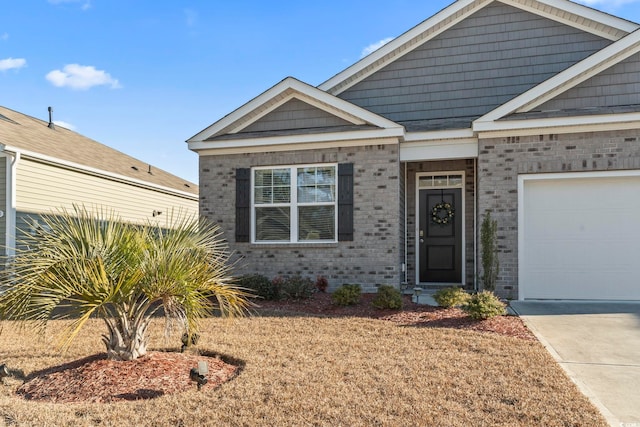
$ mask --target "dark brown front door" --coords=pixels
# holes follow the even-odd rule
[[[419,197],[420,204],[419,209],[419,231],[418,235],[419,255],[419,282],[461,283],[462,279],[462,205],[461,188],[448,189],[420,190]]]

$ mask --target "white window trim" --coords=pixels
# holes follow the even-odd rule
[[[254,167],[251,168],[250,179],[251,209],[250,213],[251,229],[251,244],[277,245],[304,244],[335,244],[338,240],[338,198],[339,194],[338,179],[338,163],[319,163],[314,164],[275,165]],[[256,239],[256,207],[265,206],[265,205],[256,205],[255,200],[255,170],[269,170],[272,169],[290,169],[291,194],[290,203],[277,203],[266,205],[270,207],[290,207],[290,240],[273,240],[269,241]],[[298,203],[297,180],[297,170],[310,167],[318,168],[325,167],[333,167],[335,172],[335,190],[334,201],[331,203],[326,202],[322,203]],[[330,240],[299,240],[298,231],[298,207],[303,207],[305,206],[334,206],[334,239]]]

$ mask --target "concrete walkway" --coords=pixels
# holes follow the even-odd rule
[[[631,303],[546,301],[511,301],[511,307],[523,320],[582,391],[603,414],[612,427],[640,427],[640,302]]]

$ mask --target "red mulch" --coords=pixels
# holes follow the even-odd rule
[[[537,340],[533,334],[517,316],[499,316],[484,320],[473,320],[458,308],[446,308],[415,304],[411,300],[411,296],[407,295],[403,296],[403,306],[402,310],[378,309],[372,306],[372,301],[376,294],[362,294],[360,303],[356,305],[343,307],[332,304],[331,293],[316,293],[311,299],[305,300],[273,301],[259,301],[258,313],[297,313],[335,317],[363,317],[395,322],[399,324],[413,326],[464,329],[497,334],[528,340]]]
[[[196,388],[196,384],[189,379],[189,371],[205,359],[209,366],[208,383],[203,386],[203,390],[214,388],[236,376],[240,367],[225,362],[219,358],[183,353],[153,351],[136,361],[118,362],[106,360],[104,354],[92,356],[31,374],[18,390],[18,394],[27,399],[57,402],[109,402],[127,400],[147,399],[185,391]],[[458,308],[447,309],[412,303],[410,296],[404,296],[403,308],[399,310],[376,309],[371,303],[375,295],[363,293],[360,304],[344,307],[333,305],[330,294],[318,293],[308,300],[276,301],[258,301],[257,315],[317,315],[331,317],[362,317],[394,322],[409,326],[464,329],[497,334],[528,340],[536,339],[520,318],[513,316],[500,316],[481,321],[473,320]]]
[[[198,361],[207,361],[208,367],[207,384],[202,386],[202,390],[212,389],[236,376],[239,367],[224,362],[220,358],[173,352],[148,352],[145,356],[133,361],[114,361],[106,360],[106,354],[99,354],[31,374],[17,392],[25,398],[32,400],[43,400],[60,403],[81,402],[107,403],[117,401],[147,399],[198,388],[196,384],[189,379],[190,369],[198,367]]]

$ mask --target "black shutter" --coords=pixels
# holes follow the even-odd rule
[[[353,212],[354,198],[353,163],[338,164],[338,187],[339,191],[338,198],[338,241],[353,241]]]
[[[238,168],[236,171],[236,242],[250,242],[250,222],[251,178],[251,169],[247,168]]]

